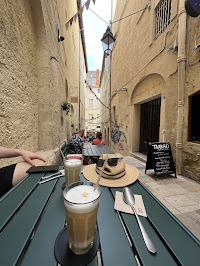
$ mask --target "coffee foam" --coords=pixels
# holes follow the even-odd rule
[[[82,161],[79,159],[68,159],[70,160],[65,160],[64,162],[65,166],[70,167],[74,167],[82,165]]]
[[[73,206],[65,202],[65,207],[71,211],[71,212],[80,213],[88,212],[93,210],[98,205],[98,201],[96,202],[91,202],[97,199],[100,195],[98,188],[94,191],[94,187],[93,186],[85,185],[82,185],[74,187],[67,192],[64,196],[66,200],[70,202],[75,203]]]

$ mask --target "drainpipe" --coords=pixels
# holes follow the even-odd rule
[[[79,112],[78,117],[79,131],[81,127],[81,109],[80,102],[81,100],[80,98],[81,94],[80,96],[81,92],[81,86],[80,81],[81,77],[80,79],[81,72],[80,67],[81,69],[81,62],[80,47],[81,36],[81,32],[83,29],[83,28],[79,30],[79,94],[78,98],[79,96],[78,100],[79,106],[78,108]]]
[[[109,134],[109,146],[111,149],[111,131],[112,127],[111,114],[111,72],[112,64],[111,66],[112,62],[112,54],[110,54],[110,78],[109,93],[109,125],[110,129]]]
[[[178,66],[178,106],[177,125],[177,129],[176,150],[176,168],[177,174],[181,174],[182,166],[182,162],[183,140],[183,136],[184,114],[184,104],[185,82],[185,77],[186,55],[186,19],[187,17],[185,7],[185,2],[184,0],[180,0],[179,3],[179,11],[178,15],[179,19],[178,38],[179,47],[178,48],[178,60],[177,58]]]
[[[111,51],[110,58],[110,81],[109,96],[109,125],[110,129],[109,134],[109,146],[111,149],[111,134],[112,128],[111,113],[112,109],[111,111],[111,78],[112,62],[112,53]],[[113,13],[113,0],[111,0],[111,14],[110,29],[112,32],[112,25],[111,21],[112,23]]]

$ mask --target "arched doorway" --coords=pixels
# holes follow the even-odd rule
[[[156,99],[149,101],[146,103],[141,104],[140,126],[140,135],[139,152],[143,154],[147,154],[149,143],[154,142],[159,142],[159,138],[160,120],[160,113],[161,99],[160,97]]]
[[[110,136],[110,131],[108,126],[107,135],[107,146],[111,145],[110,144],[109,140]]]
[[[147,154],[149,143],[153,142],[157,142],[162,140],[162,132],[164,131],[165,119],[165,82],[162,76],[158,74],[151,74],[137,84],[134,89],[132,95],[131,99],[132,111],[132,140],[131,144],[133,152],[139,152],[145,154]]]

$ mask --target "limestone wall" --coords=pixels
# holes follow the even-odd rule
[[[116,39],[112,55],[112,97],[111,108],[112,112],[111,131],[114,130],[115,134],[115,141],[112,141],[110,146],[112,150],[128,156],[129,152],[139,151],[140,129],[140,110],[142,104],[157,98],[161,98],[160,126],[159,131],[159,142],[170,142],[175,163],[176,163],[178,106],[184,104],[184,121],[182,125],[183,129],[182,166],[181,172],[187,176],[200,181],[199,167],[200,144],[188,142],[188,132],[189,96],[196,92],[200,91],[199,58],[199,52],[193,50],[194,46],[200,42],[199,18],[195,18],[187,17],[186,74],[183,103],[178,103],[178,89],[179,91],[178,72],[178,31],[179,27],[178,12],[178,7],[179,1],[175,0],[171,0],[171,19],[170,23],[157,39],[155,36],[155,9],[159,1],[151,1],[150,6],[146,6],[148,1],[134,1],[136,2],[122,0],[117,2],[115,16],[112,20],[117,22],[112,24],[112,31]],[[104,71],[101,78],[105,91],[109,91],[109,67],[108,72]],[[109,117],[108,111],[102,119],[103,123],[103,132],[108,132],[109,124],[105,124]],[[118,21],[118,20],[143,9],[143,11],[119,21]],[[108,96],[105,92],[101,101],[105,102]]]
[[[35,53],[36,51],[36,39],[33,18],[31,15],[31,6],[29,1],[1,1],[1,6],[0,10],[2,21],[1,19],[0,36],[0,52],[1,56],[0,63],[0,114],[1,125],[0,130],[0,141],[1,145],[13,147],[26,147],[32,150],[36,150],[38,147],[38,97],[36,82],[37,83],[37,66]]]
[[[199,49],[195,50],[195,46],[200,43],[200,18],[193,18],[188,16],[187,25],[187,52],[186,71],[185,94],[184,122],[183,135],[184,144],[183,151],[183,174],[192,178],[192,179],[200,181],[200,142],[190,142],[188,138],[189,138],[189,112],[190,106],[189,101],[189,97],[200,91],[200,70],[199,66],[200,54]]]
[[[79,34],[79,25],[78,20],[66,31],[65,24],[77,11],[77,1],[58,1],[54,0],[50,2],[46,0],[9,0],[0,2],[0,115],[0,146],[28,149],[35,152],[40,150],[51,151],[53,155],[58,143],[70,138],[72,134],[78,126],[78,108],[79,85],[80,83],[81,98],[84,106],[84,101],[86,68],[82,43]],[[66,100],[73,103],[72,110],[68,116],[61,108],[61,103]],[[57,31],[57,25],[59,25],[60,35],[66,39],[62,42],[58,42]],[[84,121],[84,109],[82,106],[81,117],[81,121]],[[7,160],[1,160],[1,165],[7,164]],[[79,76],[82,78],[79,84]],[[74,123],[74,128],[70,127]]]

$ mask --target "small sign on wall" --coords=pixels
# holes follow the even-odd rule
[[[71,103],[78,103],[78,97],[71,97]]]

